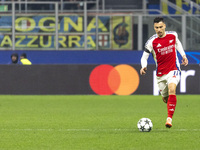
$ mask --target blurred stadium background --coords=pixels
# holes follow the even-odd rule
[[[140,68],[140,60],[145,43],[149,37],[155,33],[153,27],[153,19],[157,16],[164,16],[167,27],[167,30],[172,30],[177,32],[189,59],[189,66],[183,68],[181,81],[178,90],[178,94],[200,94],[200,1],[198,0],[122,0],[48,0],[44,1],[40,0],[1,0],[0,5],[0,67],[1,71],[0,78],[2,86],[0,92],[2,94],[89,94],[110,95],[115,94],[119,95],[142,94],[149,94],[158,95],[156,84],[154,82],[155,75],[154,74],[155,66],[152,57],[148,60],[150,65],[147,76],[143,77],[139,76],[138,72]],[[8,65],[12,53],[20,54],[26,52],[28,59],[32,62],[33,66],[14,66]],[[115,79],[120,78],[116,89],[113,83],[108,83],[108,74],[114,69],[119,73],[110,77]],[[95,69],[98,70],[95,76],[91,76]],[[122,80],[134,78],[131,82]],[[147,90],[144,86],[148,86],[151,90]],[[128,75],[132,71],[133,74]]]

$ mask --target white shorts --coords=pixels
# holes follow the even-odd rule
[[[171,83],[175,83],[177,86],[180,80],[180,78],[181,72],[177,70],[173,70],[175,71],[171,71],[167,74],[160,77],[157,76],[157,82],[160,93],[162,97],[167,97],[168,95],[168,84]]]

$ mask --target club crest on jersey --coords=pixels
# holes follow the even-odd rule
[[[157,46],[157,47],[161,47],[162,45],[159,43]]]
[[[169,43],[171,43],[175,40],[171,39],[173,40],[169,40]]]

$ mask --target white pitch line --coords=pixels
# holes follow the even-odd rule
[[[123,128],[115,129],[44,129],[46,128],[42,129],[27,128],[25,129],[0,129],[2,131],[49,131],[53,132],[51,131],[67,132],[123,132],[127,131],[125,132],[130,131],[128,132],[134,131],[138,131],[138,129],[121,129]],[[178,131],[182,132],[183,130],[183,132],[192,131],[200,131],[200,129],[152,129],[152,131]]]

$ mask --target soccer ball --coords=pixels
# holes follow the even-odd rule
[[[152,121],[148,118],[142,118],[138,121],[137,126],[139,130],[139,131],[144,132],[150,132],[152,130],[153,126],[153,125]]]

